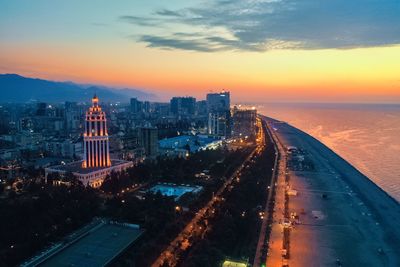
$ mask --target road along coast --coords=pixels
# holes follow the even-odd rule
[[[286,123],[263,117],[266,122],[280,153],[279,162],[279,172],[275,186],[276,194],[272,228],[269,238],[269,247],[267,259],[260,265],[274,266],[400,266],[400,206],[398,202],[342,158],[313,137]]]

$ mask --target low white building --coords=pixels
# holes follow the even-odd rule
[[[99,187],[102,183],[107,175],[109,175],[113,172],[120,172],[134,166],[134,164],[132,161],[128,161],[111,159],[111,165],[108,167],[100,167],[86,168],[82,168],[83,161],[78,161],[63,165],[59,165],[45,168],[45,175],[46,179],[49,174],[57,173],[61,176],[65,176],[67,173],[71,173],[79,179],[84,185],[94,187]]]

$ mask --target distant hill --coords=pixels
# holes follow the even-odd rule
[[[19,103],[23,103],[34,100],[46,102],[82,101],[86,101],[92,97],[95,91],[101,100],[102,101],[113,101],[128,102],[130,97],[136,97],[141,100],[153,100],[157,97],[154,94],[135,89],[129,89],[127,88],[119,89],[95,85],[83,85],[70,82],[58,82],[40,79],[29,78],[14,74],[0,74],[0,90],[1,94],[0,99],[0,103],[12,102]]]

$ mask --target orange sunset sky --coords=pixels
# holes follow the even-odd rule
[[[355,6],[348,7],[345,1],[338,1],[333,7],[307,0],[308,5],[297,4],[291,10],[286,7],[297,1],[231,1],[228,8],[217,1],[183,1],[136,3],[132,1],[97,1],[65,1],[60,4],[53,1],[0,1],[0,72],[61,81],[70,81],[140,89],[155,92],[162,101],[174,95],[192,95],[202,100],[208,91],[230,90],[234,101],[259,102],[301,101],[324,102],[400,102],[400,23],[394,11],[400,11],[399,4],[394,1],[388,1],[388,8],[376,10],[375,6],[361,8],[360,14],[347,12]],[[317,8],[322,9],[326,16],[309,15]],[[227,18],[217,20],[221,15]]]

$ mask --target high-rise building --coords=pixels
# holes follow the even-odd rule
[[[151,109],[151,105],[149,101],[145,101],[143,104],[143,111],[146,113],[150,113]]]
[[[46,179],[50,173],[51,174],[57,173],[62,176],[67,173],[71,173],[85,185],[95,187],[99,187],[103,182],[106,176],[113,172],[119,172],[133,166],[133,162],[110,158],[109,139],[107,125],[106,114],[99,105],[99,100],[96,95],[92,99],[92,105],[85,114],[85,130],[83,134],[84,153],[83,160],[61,165],[53,166],[45,169]]]
[[[170,111],[170,104],[168,103],[152,103],[153,109],[155,114],[160,117],[168,116]]]
[[[79,127],[80,127],[81,115],[80,108],[77,104],[76,102],[65,102],[65,113],[64,117],[65,117],[66,130],[69,132],[73,132],[78,131]]]
[[[136,98],[131,98],[130,101],[130,108],[132,113],[135,114],[142,112],[143,107],[143,103]]]
[[[207,109],[208,113],[210,113],[224,111],[230,110],[230,92],[227,92],[223,91],[219,93],[211,93],[207,94],[207,99],[206,97],[207,105]]]
[[[184,115],[189,116],[195,115],[196,109],[196,99],[192,97],[173,97],[170,101],[171,112],[175,115],[180,116]]]
[[[170,101],[170,110],[172,114],[177,115],[178,115],[180,108],[180,98],[178,97],[173,97]]]
[[[207,114],[207,101],[205,100],[200,100],[202,101],[197,101],[196,104],[196,111],[197,115],[202,116],[208,115]]]
[[[211,93],[207,94],[207,100],[208,126],[208,134],[221,137],[222,138],[230,137],[231,133],[231,125],[230,102],[230,92],[224,92],[218,93]]]
[[[158,153],[158,129],[155,127],[139,127],[138,130],[138,137],[139,145],[144,148],[144,149],[146,156],[151,157],[156,157]]]
[[[99,100],[96,95],[92,99],[92,105],[86,113],[85,120],[84,145],[84,158],[82,166],[83,168],[100,167],[107,167],[111,165],[111,162],[109,154],[109,140],[105,113],[102,110],[98,103]]]
[[[256,125],[257,111],[254,109],[237,109],[236,106],[233,110],[233,114],[232,118],[233,122],[233,128],[232,132],[233,136],[238,137],[244,137],[246,136],[251,137],[255,136],[256,132]]]
[[[208,122],[208,134],[211,135],[221,137],[229,137],[230,135],[230,127],[228,127],[229,123],[228,117],[226,113],[220,112],[217,112],[213,113],[209,113]]]

